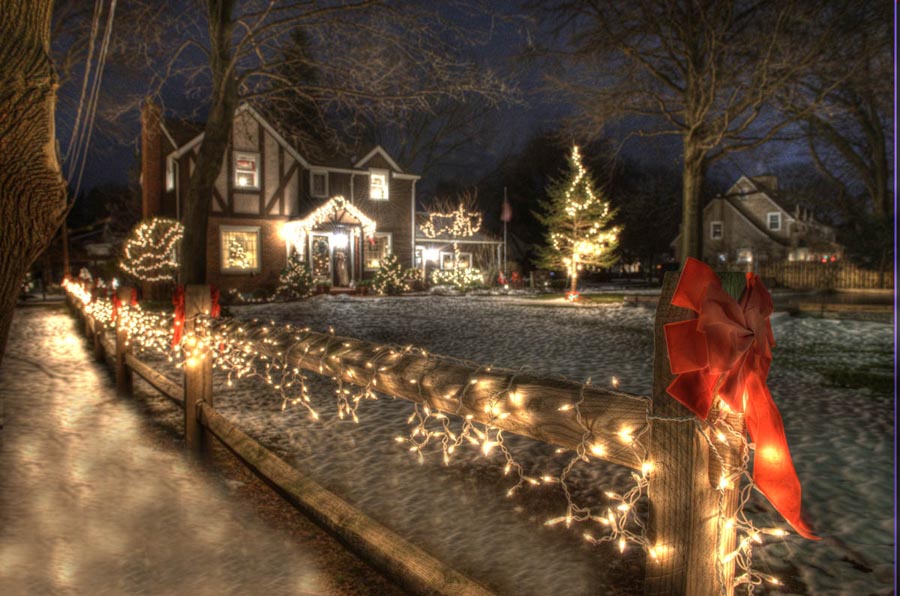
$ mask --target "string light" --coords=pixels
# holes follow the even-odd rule
[[[595,440],[581,413],[585,388],[590,387],[590,379],[583,383],[577,400],[557,408],[564,416],[571,416],[582,431],[582,438],[561,474],[527,475],[506,444],[503,431],[495,423],[522,412],[526,396],[516,383],[523,369],[509,375],[506,383],[498,383],[491,367],[475,367],[459,388],[444,395],[442,409],[457,416],[455,420],[432,406],[423,391],[424,375],[447,359],[414,347],[375,346],[362,364],[352,368],[343,360],[355,350],[354,341],[335,336],[333,328],[326,335],[288,325],[242,324],[236,321],[210,318],[208,313],[194,317],[180,344],[171,347],[173,314],[146,311],[140,304],[119,306],[118,321],[113,321],[112,301],[93,298],[84,281],[63,280],[63,287],[84,312],[109,329],[116,323],[127,332],[131,349],[163,354],[178,367],[193,367],[209,356],[213,368],[224,372],[229,388],[237,381],[255,378],[267,383],[281,400],[282,411],[291,405],[306,408],[312,421],[321,418],[313,405],[308,376],[291,358],[302,354],[305,367],[313,367],[333,381],[337,418],[359,423],[358,411],[363,402],[377,400],[377,377],[403,365],[403,356],[414,355],[428,359],[418,375],[407,379],[419,394],[408,419],[409,435],[393,438],[415,455],[417,463],[423,463],[430,444],[440,451],[442,464],[447,467],[461,446],[470,445],[486,458],[500,457],[503,473],[515,480],[506,495],[512,497],[524,486],[557,486],[566,497],[566,511],[543,522],[548,526],[588,523],[603,531],[599,536],[587,530],[580,535],[591,544],[613,542],[623,554],[630,543],[639,547],[655,562],[674,554],[672,545],[649,541],[638,503],[646,494],[655,469],[641,440],[657,420],[672,420],[651,415],[649,399],[631,396],[647,404],[646,422],[636,427],[624,426],[615,433],[641,463],[638,471],[631,474],[633,484],[624,492],[605,491],[606,502],[587,506],[575,502],[567,482],[576,464],[607,456],[607,446]],[[696,425],[721,470],[717,491],[720,542],[716,552],[716,563],[724,592],[743,585],[749,590],[764,582],[779,586],[779,578],[752,569],[753,547],[765,546],[767,538],[782,539],[789,535],[783,528],[757,528],[744,512],[754,488],[748,465],[754,448],[739,429],[733,427],[720,407],[720,414],[703,421],[692,418],[675,420]],[[486,423],[475,422],[473,414],[463,414],[463,405],[472,403],[471,391],[476,391]],[[739,446],[740,459],[728,466],[718,448],[731,441]],[[728,512],[725,501],[737,490],[737,508]],[[740,573],[728,580],[725,569],[732,562]]]
[[[452,241],[453,253],[452,267],[448,269],[443,268],[435,270],[432,274],[432,282],[441,285],[450,285],[457,288],[465,288],[483,283],[484,279],[482,273],[476,268],[471,267],[468,261],[462,261],[458,239],[472,237],[480,231],[483,218],[481,213],[470,208],[470,204],[474,202],[473,198],[466,196],[454,207],[444,206],[428,213],[427,219],[421,226],[421,232],[425,237],[433,240],[444,238]]]
[[[179,244],[183,236],[184,227],[174,219],[155,217],[140,223],[132,230],[123,247],[124,255],[118,264],[122,271],[140,281],[149,282],[174,282],[179,265],[178,256]]]

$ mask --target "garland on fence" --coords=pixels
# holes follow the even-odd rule
[[[309,377],[290,360],[298,356],[318,362],[317,371],[333,380],[338,418],[359,421],[358,410],[363,401],[377,400],[377,375],[397,367],[405,355],[413,354],[428,359],[419,376],[407,381],[417,387],[423,403],[422,382],[426,374],[449,361],[469,367],[469,378],[453,397],[460,420],[456,425],[446,413],[434,411],[428,404],[415,402],[407,422],[411,428],[408,437],[394,437],[423,463],[430,444],[438,447],[445,466],[460,446],[471,445],[488,459],[498,452],[502,456],[504,474],[514,473],[515,483],[507,490],[510,497],[524,486],[559,484],[567,502],[565,514],[546,520],[545,525],[587,523],[583,538],[592,545],[612,541],[623,553],[629,544],[639,546],[653,561],[673,554],[670,545],[651,543],[636,506],[647,491],[654,468],[642,441],[656,421],[666,420],[695,425],[723,470],[718,487],[719,536],[735,536],[735,547],[722,542],[715,555],[723,593],[743,584],[749,593],[762,582],[781,583],[775,577],[752,569],[753,546],[765,544],[763,537],[784,538],[788,533],[780,528],[757,528],[744,512],[755,485],[748,472],[750,453],[754,447],[727,419],[728,409],[708,411],[706,420],[691,417],[674,419],[651,415],[649,398],[618,394],[646,403],[646,420],[641,426],[620,428],[616,439],[631,450],[641,469],[632,473],[633,486],[623,493],[606,492],[607,504],[589,507],[575,502],[567,481],[577,464],[606,456],[611,447],[595,440],[581,413],[585,391],[592,386],[589,378],[582,386],[578,401],[558,407],[561,412],[570,412],[583,434],[573,454],[559,475],[529,476],[507,447],[502,429],[495,424],[526,405],[528,397],[516,385],[525,368],[511,374],[507,384],[492,393],[483,407],[489,421],[480,424],[462,412],[467,393],[487,380],[492,369],[449,357],[437,357],[418,347],[379,346],[365,363],[366,375],[353,371],[342,359],[352,347],[348,340],[335,336],[332,328],[326,335],[288,325],[246,326],[231,320],[219,320],[207,314],[193,318],[193,331],[184,334],[183,290],[174,297],[175,315],[144,311],[138,303],[121,307],[118,324],[127,328],[130,343],[136,348],[166,355],[178,367],[195,365],[203,354],[211,354],[212,366],[225,374],[228,387],[240,379],[257,378],[272,387],[282,400],[282,411],[289,405],[304,407],[314,421],[320,418],[309,393]],[[106,326],[113,324],[111,301],[94,299],[82,283],[65,280],[62,285],[85,310]],[[740,446],[741,460],[729,465],[723,458],[719,446],[736,440]],[[729,515],[726,505],[726,495],[739,485],[737,513]],[[731,578],[726,575],[726,568],[732,560],[742,573]],[[344,376],[353,379],[353,384],[344,381]]]

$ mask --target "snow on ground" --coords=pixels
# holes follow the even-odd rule
[[[391,438],[406,434],[405,419],[412,407],[398,400],[364,404],[359,426],[332,418],[311,424],[303,411],[279,412],[280,403],[255,390],[223,391],[218,392],[216,405],[303,469],[403,535],[473,577],[507,594],[598,594],[631,593],[640,592],[641,558],[634,555],[621,557],[615,549],[588,546],[579,538],[585,526],[544,528],[540,522],[563,512],[564,500],[551,486],[528,490],[510,500],[503,497],[510,482],[499,473],[500,459],[486,461],[476,453],[457,455],[449,469],[440,465],[437,453],[422,466]],[[769,384],[782,413],[797,470],[804,487],[804,509],[824,541],[810,542],[793,535],[784,543],[756,551],[756,566],[786,580],[785,594],[892,594],[893,558],[893,395],[876,374],[892,375],[893,328],[879,323],[799,318],[777,313],[772,317],[777,346]],[[651,383],[653,310],[615,305],[581,308],[526,304],[510,299],[420,296],[386,299],[323,296],[303,302],[234,308],[236,315],[310,327],[377,342],[421,346],[433,352],[509,368],[528,366],[537,373],[558,374],[603,385],[616,375],[624,391],[648,395]],[[611,464],[578,465],[574,481],[576,497],[603,506],[602,491],[627,488],[628,472]],[[530,471],[557,474],[568,458],[530,439],[512,438],[516,456]],[[759,524],[776,525],[778,521],[762,498],[751,503]],[[327,397],[332,387],[326,382],[315,385]]]
[[[174,445],[164,448],[147,437],[145,422],[134,403],[117,398],[111,378],[84,347],[71,318],[61,310],[34,308],[17,310],[0,373],[0,404],[6,403],[0,447],[0,594],[7,596],[46,594],[321,594],[329,591],[330,579],[317,568],[303,545],[289,543],[265,526],[244,504],[235,500],[222,483],[194,467]]]

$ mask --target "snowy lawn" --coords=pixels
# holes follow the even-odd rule
[[[456,453],[449,468],[442,466],[437,452],[422,465],[392,438],[409,434],[405,422],[413,406],[405,402],[383,399],[362,405],[359,425],[337,419],[325,406],[334,386],[325,380],[312,385],[322,397],[318,410],[330,414],[313,423],[301,407],[282,412],[273,392],[254,387],[216,388],[216,407],[297,466],[400,533],[470,576],[505,594],[640,594],[643,558],[631,549],[623,556],[612,546],[589,546],[580,535],[594,526],[544,527],[541,522],[564,511],[565,501],[554,486],[525,489],[512,499],[504,498],[511,479],[502,476],[500,456],[485,460],[476,449]],[[784,579],[783,594],[892,594],[893,556],[893,456],[892,327],[886,324],[790,317],[776,312],[772,323],[778,344],[768,384],[782,412],[796,468],[804,487],[804,509],[822,541],[813,543],[792,535],[786,542],[755,551],[755,567]],[[422,296],[385,299],[321,296],[304,302],[234,307],[234,315],[296,325],[377,342],[420,346],[433,352],[509,368],[527,367],[541,374],[558,374],[603,385],[618,376],[623,391],[645,395],[651,391],[653,310],[615,305],[573,308],[499,298]],[[604,507],[603,490],[625,490],[630,482],[627,469],[594,462],[577,466],[572,479],[576,500]],[[508,442],[529,473],[557,475],[569,458],[542,444],[513,436]],[[779,524],[761,497],[751,503],[758,524]]]

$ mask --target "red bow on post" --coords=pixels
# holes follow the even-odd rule
[[[111,319],[113,322],[117,321],[118,311],[121,306],[121,302],[117,294],[113,294],[112,299],[111,297],[112,307]]]
[[[175,349],[180,343],[184,332],[185,310],[185,295],[183,286],[177,286],[173,296],[174,315],[172,349]]]
[[[702,419],[706,419],[716,396],[733,410],[744,413],[748,432],[756,447],[753,474],[754,483],[784,518],[805,538],[818,539],[801,517],[801,487],[792,462],[780,414],[765,383],[772,358],[771,347],[775,345],[769,318],[774,309],[771,296],[756,275],[748,273],[746,286],[738,303],[725,292],[719,279],[709,266],[690,257],[686,262],[672,299],[672,304],[697,312],[697,318],[665,325],[666,341],[672,373],[678,375],[667,389],[668,393]]]

